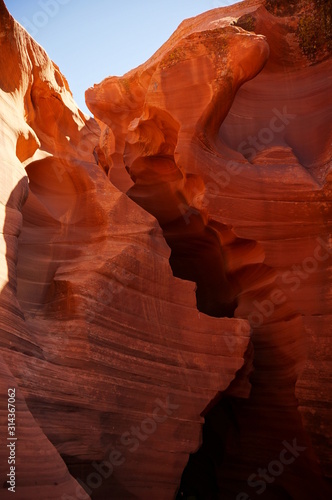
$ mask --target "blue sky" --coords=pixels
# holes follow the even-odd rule
[[[44,48],[60,69],[67,79],[76,101],[83,112],[88,112],[84,100],[84,93],[87,88],[111,75],[121,75],[145,61],[166,41],[182,20],[213,8],[233,4],[233,0],[25,0],[4,0],[10,12]]]

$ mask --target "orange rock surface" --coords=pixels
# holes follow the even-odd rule
[[[332,245],[331,226],[331,58],[324,54],[314,63],[301,53],[295,29],[301,12],[283,15],[265,9],[263,0],[249,0],[184,21],[168,41],[148,61],[122,77],[110,77],[86,91],[86,101],[95,118],[86,117],[76,106],[65,78],[43,50],[10,15],[0,0],[0,211],[2,223],[0,254],[0,366],[1,498],[12,498],[7,482],[8,462],[8,389],[16,389],[16,499],[79,500],[199,498],[241,500],[260,497],[268,499],[327,500],[332,496],[329,485],[332,477],[331,274]]]
[[[223,9],[216,9],[184,22],[165,44],[145,63],[121,77],[110,77],[86,91],[86,102],[102,129],[98,152],[100,164],[114,184],[158,220],[171,251],[170,262],[175,276],[197,283],[197,306],[200,311],[215,317],[235,317],[248,320],[253,330],[254,371],[250,379],[252,387],[248,400],[224,399],[209,407],[203,432],[203,445],[184,471],[179,497],[247,499],[264,492],[265,498],[326,499],[331,497],[327,482],[332,476],[331,289],[331,173],[332,113],[331,58],[325,54],[314,63],[302,54],[296,32],[299,14],[277,16],[264,8],[264,2],[251,0]],[[272,465],[283,453],[285,443],[297,443],[302,449],[291,464]],[[258,471],[264,468],[269,471],[269,479],[263,479]]]
[[[249,321],[240,318],[212,317],[196,309],[195,283],[174,277],[169,261],[170,251],[157,220],[111,183],[100,164],[103,156],[98,146],[100,129],[96,121],[83,115],[74,102],[66,80],[44,51],[9,14],[0,1],[0,71],[1,213],[2,217],[0,318],[2,334],[0,348],[1,389],[0,430],[5,442],[8,435],[8,388],[16,389],[16,500],[51,499],[174,498],[190,453],[196,451],[201,441],[202,413],[212,400],[224,391],[239,397],[249,397],[252,352]],[[3,483],[1,498],[13,498],[6,481],[9,465],[7,461],[8,451],[5,445],[0,447],[0,472]],[[102,124],[103,137],[109,133]]]

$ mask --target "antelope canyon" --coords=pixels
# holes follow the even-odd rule
[[[111,76],[85,91],[86,102],[93,118],[78,109],[65,76],[38,43],[16,22],[0,0],[0,171],[1,221],[0,366],[1,370],[0,447],[1,498],[23,500],[107,500],[111,499],[168,500],[246,500],[258,498],[270,500],[329,500],[332,496],[332,224],[332,78],[332,2],[248,0],[185,20],[159,50],[144,63],[121,77]],[[318,42],[311,40],[313,26]]]

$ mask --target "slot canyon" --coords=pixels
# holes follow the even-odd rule
[[[0,0],[0,213],[2,217],[0,319],[1,445],[0,449],[1,499],[12,498],[7,488],[7,463],[8,388],[15,388],[17,424],[16,500],[78,500],[138,499],[143,500],[329,500],[332,496],[332,172],[332,37],[313,55],[304,50],[302,22],[324,6],[325,20],[332,32],[331,2],[248,0],[226,7],[213,9],[184,22],[150,59],[121,77],[111,76],[85,91],[86,103],[93,117],[84,114],[76,105],[66,78],[40,45],[14,19]]]

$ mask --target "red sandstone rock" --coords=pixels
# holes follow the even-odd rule
[[[107,147],[122,135],[101,125],[104,154],[98,149],[99,166],[95,158],[100,130],[95,120],[86,118],[74,103],[66,80],[44,51],[9,15],[0,1],[1,56],[0,67],[1,194],[3,229],[1,252],[1,394],[0,425],[2,437],[7,433],[7,390],[9,386],[17,388],[17,500],[88,498],[92,492],[98,499],[121,498],[173,498],[189,455],[199,447],[203,412],[213,398],[226,389],[233,395],[248,397],[250,389],[248,374],[251,370],[250,325],[246,319],[211,317],[196,310],[195,283],[174,277],[169,262],[170,252],[156,219],[111,184],[101,165],[110,160]],[[0,473],[4,484],[7,472],[6,448],[0,448]],[[108,476],[99,486],[96,470],[104,460],[113,462],[113,472],[105,463],[101,474]],[[1,498],[11,498],[5,483]],[[87,484],[88,497],[79,484],[78,479]],[[141,432],[140,437],[133,438],[133,432]]]
[[[268,485],[265,498],[330,499],[320,474],[331,477],[331,356],[330,307],[331,107],[330,58],[313,65],[300,53],[293,28],[297,18],[278,18],[265,11],[259,0],[251,0],[226,9],[217,9],[187,21],[149,61],[121,78],[110,78],[87,92],[87,101],[98,122],[83,115],[73,101],[66,80],[44,52],[9,15],[0,1],[1,54],[0,65],[1,199],[3,227],[1,254],[1,399],[0,418],[1,436],[7,436],[7,387],[17,387],[17,499],[44,498],[51,499],[88,498],[76,480],[88,481],[95,498],[173,498],[189,455],[200,444],[201,413],[206,419],[202,448],[187,469],[182,488],[190,485],[206,497],[215,480],[219,498],[235,498],[242,491],[255,492],[247,478],[279,458],[284,446],[297,442],[304,450]],[[113,473],[94,490],[90,479],[103,460],[115,462]],[[0,448],[0,474],[7,477],[7,449]],[[164,423],[153,420],[167,401],[172,405]],[[145,430],[143,438],[130,441],[133,425]],[[254,372],[251,364],[253,349],[249,341],[249,322],[253,328]],[[255,30],[256,35],[233,25],[238,19],[238,24]],[[3,486],[2,498],[12,498]]]
[[[313,64],[301,54],[294,30],[296,17],[277,17],[266,11],[260,0],[242,2],[226,9],[218,9],[184,22],[160,50],[145,63],[120,78],[111,76],[86,92],[87,105],[104,128],[100,146],[103,167],[112,181],[138,204],[157,218],[172,252],[170,261],[175,275],[197,282],[197,307],[208,315],[247,318],[253,327],[254,363],[251,397],[234,412],[233,431],[224,436],[219,424],[222,402],[211,415],[207,428],[226,445],[223,461],[219,464],[210,444],[206,459],[187,481],[198,492],[201,486],[195,476],[203,478],[202,465],[214,460],[220,498],[235,498],[242,490],[252,495],[254,491],[246,480],[259,468],[265,467],[281,453],[284,441],[301,443],[306,449],[293,464],[274,479],[266,494],[268,498],[331,498],[321,478],[321,470],[331,479],[331,400],[332,396],[330,315],[331,249],[331,95],[331,57]],[[249,24],[255,32],[242,30],[236,23],[243,26]]]

